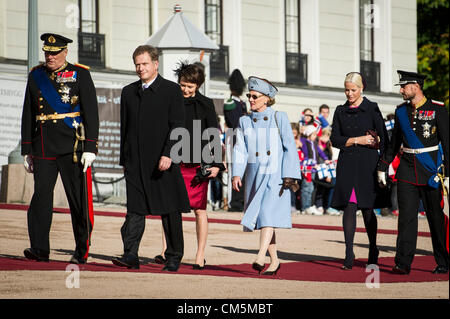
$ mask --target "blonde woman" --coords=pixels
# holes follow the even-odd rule
[[[331,206],[336,209],[343,210],[343,224],[346,249],[344,263],[341,269],[348,270],[352,268],[355,256],[353,252],[353,243],[356,226],[356,210],[362,210],[364,222],[369,239],[369,253],[368,264],[377,264],[379,252],[376,244],[377,222],[373,209],[375,204],[376,195],[376,170],[379,157],[379,152],[383,153],[387,139],[387,133],[382,116],[377,104],[368,100],[362,93],[365,86],[363,77],[358,72],[351,72],[346,75],[344,83],[347,102],[337,107],[333,119],[331,141],[334,147],[340,149],[337,165],[336,185],[334,191]],[[379,140],[367,132],[370,130],[376,131],[379,136]],[[379,144],[379,149],[374,148],[375,143]]]

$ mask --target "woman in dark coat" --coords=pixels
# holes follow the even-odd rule
[[[189,133],[189,145],[185,146],[189,148],[189,158],[185,157],[184,148],[181,155],[182,161],[180,164],[181,171],[189,197],[190,206],[194,211],[196,219],[197,247],[197,252],[193,269],[200,270],[204,269],[205,263],[205,250],[208,231],[208,222],[206,209],[209,179],[216,177],[220,170],[225,170],[221,154],[216,154],[217,161],[209,156],[216,150],[221,151],[219,124],[218,123],[213,101],[199,92],[199,89],[204,82],[205,78],[203,70],[194,64],[180,63],[179,68],[175,70],[184,100],[184,108],[186,116],[184,125]],[[201,163],[208,164],[212,167],[205,169],[210,172],[208,177],[199,179],[198,174],[200,169]],[[214,138],[218,145],[214,145],[210,142],[212,138],[205,139],[205,130],[209,135],[213,134]],[[201,138],[195,135],[196,131],[202,134]],[[202,147],[197,149],[195,143]]]
[[[353,242],[356,225],[356,213],[358,209],[362,210],[364,222],[369,239],[369,257],[368,264],[376,264],[379,252],[376,245],[377,221],[373,210],[377,193],[376,178],[376,167],[380,155],[384,150],[384,146],[387,141],[387,133],[382,116],[377,104],[362,96],[362,91],[364,87],[362,76],[356,72],[348,73],[345,79],[345,92],[347,99],[346,103],[337,107],[334,114],[331,139],[332,145],[340,150],[337,166],[336,186],[335,187],[331,206],[340,210],[344,210],[343,219],[344,234],[346,246],[346,257],[342,268],[346,270],[351,269],[355,256],[353,252]],[[369,147],[376,142],[374,137],[366,132],[369,130],[377,131],[379,138],[379,150]]]

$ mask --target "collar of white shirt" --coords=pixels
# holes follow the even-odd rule
[[[141,82],[143,90],[147,89],[156,79],[156,76],[154,79],[147,83]]]

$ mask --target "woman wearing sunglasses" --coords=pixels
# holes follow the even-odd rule
[[[277,254],[275,228],[291,228],[291,193],[289,189],[296,191],[299,187],[296,180],[301,178],[299,158],[289,119],[285,113],[273,110],[271,106],[275,103],[274,97],[277,91],[276,87],[267,80],[256,77],[250,77],[248,81],[249,92],[247,96],[251,107],[251,113],[240,118],[236,141],[233,151],[232,187],[237,191],[244,191],[244,215],[241,223],[246,231],[261,230],[259,252],[251,267],[261,273],[265,268],[265,257],[268,250],[270,257],[270,264],[262,275],[276,275],[281,266]],[[241,180],[245,174],[245,189],[241,189],[242,185]]]

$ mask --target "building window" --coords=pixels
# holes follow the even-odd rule
[[[373,0],[360,0],[359,2],[360,34],[360,71],[367,83],[367,90],[376,92],[380,91],[380,63],[375,61],[374,60],[374,19],[375,9]]]
[[[80,14],[80,31],[86,33],[98,33],[98,0],[79,0]]]
[[[78,54],[80,63],[91,66],[105,68],[105,35],[99,33],[98,4],[98,0],[79,0],[80,14],[80,26],[78,36],[79,43]]]
[[[286,83],[291,84],[307,84],[307,54],[301,54],[300,45],[300,0],[285,0],[285,36],[286,58]]]
[[[206,11],[205,20],[205,32],[210,38],[214,42],[218,45],[222,44],[222,0],[205,0],[205,13]]]
[[[219,46],[219,50],[211,52],[210,61],[210,72],[211,78],[227,78],[229,74],[229,55],[228,46],[224,46],[222,42],[223,40],[223,17],[222,13],[223,11],[222,0],[205,0],[205,33],[211,40]]]

